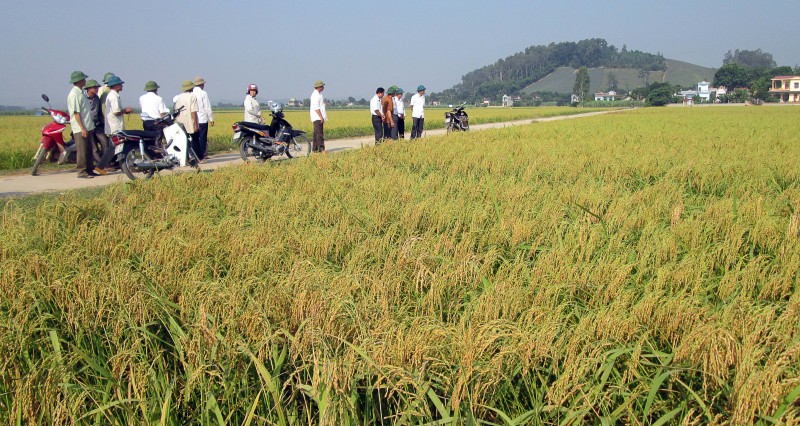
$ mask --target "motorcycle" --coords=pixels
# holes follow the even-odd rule
[[[310,139],[306,136],[304,131],[295,130],[285,118],[282,104],[274,104],[271,109],[270,115],[272,119],[270,125],[243,121],[234,123],[232,127],[234,134],[232,140],[233,145],[238,146],[241,158],[246,162],[253,158],[259,161],[265,161],[273,157],[285,155],[289,158],[301,157],[310,155],[312,145]]]
[[[44,161],[57,162],[60,164],[67,162],[76,162],[76,147],[72,139],[66,142],[64,140],[63,133],[69,120],[68,114],[63,111],[53,109],[49,103],[49,97],[43,93],[42,98],[48,105],[48,108],[41,107],[41,111],[50,115],[53,122],[43,127],[41,132],[42,136],[39,147],[33,158],[34,162],[31,175],[37,175],[38,170]]]
[[[448,106],[454,109],[449,112],[445,112],[445,122],[446,132],[449,133],[453,131],[469,131],[469,119],[468,115],[464,110],[466,106],[458,106],[454,108],[452,104]]]
[[[157,131],[131,130],[122,130],[111,135],[111,140],[115,147],[114,158],[120,165],[123,171],[129,179],[134,180],[138,177],[151,178],[156,171],[167,170],[188,165],[199,170],[199,160],[190,145],[189,137],[183,126],[174,122],[175,118],[181,113],[183,107],[164,117],[154,119],[142,113],[142,120],[152,120]]]

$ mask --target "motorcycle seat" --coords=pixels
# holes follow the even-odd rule
[[[246,127],[251,129],[263,131],[265,130],[269,130],[270,126],[251,122],[240,122],[237,124],[241,127]]]
[[[150,139],[156,139],[160,136],[160,132],[158,131],[131,130],[124,130],[120,132],[128,136],[132,136],[137,138]]]

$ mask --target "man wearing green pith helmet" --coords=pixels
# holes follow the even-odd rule
[[[423,85],[419,85],[417,89],[417,94],[413,95],[410,101],[410,105],[412,109],[412,126],[411,139],[421,138],[424,128],[424,116],[425,94],[426,87]]]
[[[101,106],[105,106],[106,98],[111,89],[108,83],[109,81],[115,74],[111,72],[107,72],[104,76],[102,81],[103,85],[99,88],[98,94],[101,104]],[[107,114],[107,111],[103,112]]]
[[[79,178],[92,178],[98,174],[94,172],[94,164],[93,151],[92,147],[96,145],[94,134],[95,125],[91,117],[91,112],[87,97],[83,89],[86,84],[87,75],[80,71],[75,71],[71,73],[70,82],[73,86],[68,95],[67,102],[67,106],[73,138],[75,142],[77,150],[77,166]]]

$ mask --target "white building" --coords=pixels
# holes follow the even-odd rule
[[[710,101],[712,89],[710,87],[710,83],[706,81],[702,81],[697,84],[697,96],[706,102]]]
[[[502,100],[502,106],[505,107],[513,107],[514,101],[512,97],[508,95],[503,95]]]
[[[607,93],[603,92],[596,92],[594,96],[594,100],[597,101],[615,101],[617,94],[616,92],[612,90]]]

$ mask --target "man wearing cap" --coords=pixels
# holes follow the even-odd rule
[[[122,108],[119,92],[122,91],[124,82],[118,76],[112,76],[107,83],[110,88],[110,91],[106,98],[105,105],[106,114],[105,119],[105,134],[111,135],[125,129],[124,120],[124,115],[132,113],[132,108],[128,107]]]
[[[198,123],[198,100],[192,92],[194,84],[190,79],[183,82],[181,87],[183,91],[177,97],[174,108],[177,112],[181,107],[183,109],[176,118],[174,122],[181,124],[189,135],[193,148],[198,137],[199,126]]]
[[[310,118],[313,124],[314,131],[313,136],[313,152],[325,152],[324,139],[324,124],[327,119],[325,104],[324,99],[321,92],[324,90],[324,82],[318,79],[314,84],[314,90],[310,96]]]
[[[149,131],[156,131],[154,120],[166,116],[169,112],[162,98],[157,93],[159,86],[153,81],[148,81],[145,85],[144,90],[146,93],[139,98],[140,108],[142,115],[150,117],[149,119],[143,119],[143,129]]]
[[[111,72],[107,72],[104,76],[102,82],[103,84],[98,92],[98,96],[100,97],[101,106],[104,106],[106,98],[111,89],[108,83],[109,79],[115,75]]]
[[[372,123],[375,135],[375,143],[377,144],[381,142],[384,137],[383,129],[382,125],[383,121],[383,115],[381,105],[381,100],[384,96],[385,91],[383,87],[377,87],[375,96],[370,101],[370,107]]]
[[[246,97],[244,101],[244,121],[248,122],[259,123],[263,122],[261,114],[260,105],[255,98],[258,93],[258,88],[256,84],[249,84]]]
[[[410,105],[412,109],[412,121],[413,119],[412,128],[411,139],[414,139],[422,137],[422,133],[424,129],[424,116],[425,94],[426,89],[424,85],[419,85],[417,89],[417,94],[413,95],[410,101]]]
[[[383,123],[384,139],[392,137],[392,129],[395,128],[393,99],[395,95],[396,87],[391,85],[387,91],[388,96],[384,96],[381,102],[383,118]]]
[[[198,109],[197,114],[199,126],[198,136],[194,146],[194,150],[198,157],[201,161],[205,160],[207,151],[207,138],[209,125],[214,126],[213,114],[209,97],[207,93],[204,89],[205,81],[202,77],[198,76],[193,81],[195,86],[192,92],[197,99]]]
[[[91,147],[96,145],[93,131],[95,127],[91,116],[91,112],[87,98],[83,89],[86,84],[87,75],[80,71],[75,71],[71,73],[70,82],[74,85],[68,94],[67,103],[68,113],[70,117],[70,124],[73,138],[75,142],[77,150],[77,166],[79,178],[91,178],[98,175],[94,172],[93,156]]]
[[[104,170],[110,160],[110,155],[105,155],[109,147],[109,142],[104,132],[105,122],[102,110],[102,105],[97,94],[100,86],[96,80],[88,79],[84,87],[89,105],[91,117],[95,127],[93,131],[95,139],[101,148],[101,152],[104,154],[102,159],[94,145],[90,146],[93,158],[97,166],[94,170],[97,174],[104,175],[108,173]]]
[[[395,91],[394,108],[394,113],[395,127],[394,132],[392,136],[395,140],[399,138],[404,140],[404,114],[403,89],[398,87]]]

